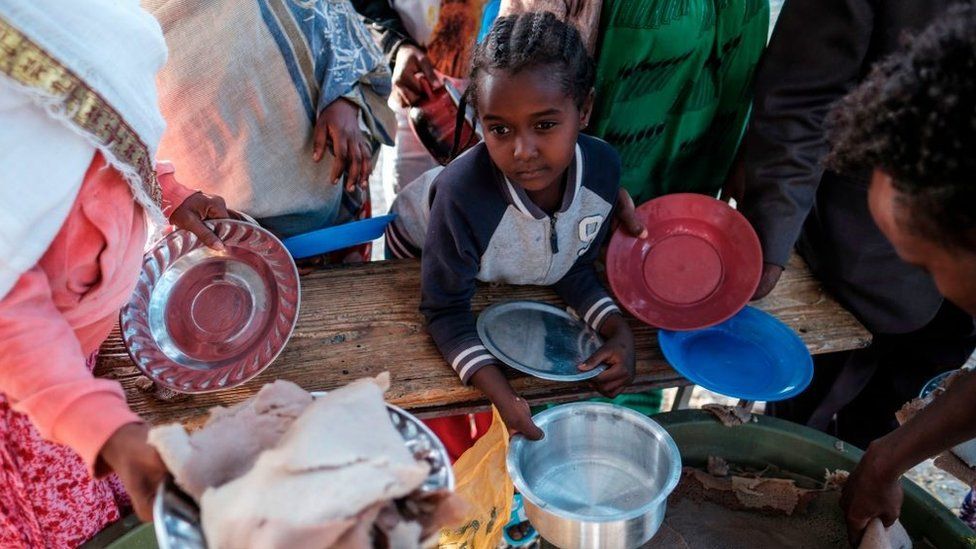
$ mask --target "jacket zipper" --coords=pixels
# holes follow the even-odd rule
[[[550,217],[550,240],[551,250],[554,255],[558,254],[559,250],[558,245],[558,237],[556,228],[557,222],[557,218],[555,214]]]

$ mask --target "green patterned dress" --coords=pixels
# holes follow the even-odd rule
[[[661,195],[678,192],[695,192],[713,195],[720,190],[735,154],[750,107],[754,70],[768,38],[769,0],[604,0],[597,60],[596,104],[591,124],[592,132],[617,148],[623,163],[622,183],[638,204]]]

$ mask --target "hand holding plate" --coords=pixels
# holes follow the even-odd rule
[[[600,333],[607,339],[605,343],[578,368],[582,371],[589,371],[601,364],[605,364],[607,369],[591,381],[593,387],[606,397],[615,397],[634,381],[635,373],[635,356],[633,336],[627,323],[620,314],[612,314],[604,323]]]
[[[186,230],[194,234],[207,246],[218,251],[224,251],[226,248],[219,238],[204,221],[210,219],[225,219],[231,217],[221,197],[207,194],[202,192],[196,192],[185,199],[172,213],[169,220],[177,228]]]

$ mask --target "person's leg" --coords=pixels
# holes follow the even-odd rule
[[[838,437],[864,449],[873,440],[886,434],[898,426],[895,414],[905,403],[917,397],[921,389],[928,380],[940,373],[963,366],[976,348],[976,334],[972,318],[953,304],[945,302],[933,320],[919,330],[906,334],[876,336],[872,347],[878,348],[878,365],[875,374],[861,392],[837,414]]]
[[[765,413],[771,416],[801,424],[806,425],[835,382],[843,366],[850,357],[851,351],[813,356],[814,369],[813,379],[808,387],[801,393],[795,397],[786,400],[766,403]]]

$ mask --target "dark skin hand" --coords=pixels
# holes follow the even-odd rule
[[[612,398],[618,395],[629,385],[633,382],[635,375],[635,356],[633,335],[625,319],[619,314],[612,314],[606,319],[601,327],[600,332],[605,339],[605,343],[578,368],[582,371],[589,371],[601,364],[607,365],[607,369],[593,379],[590,384],[605,397]]]
[[[764,263],[761,278],[759,284],[751,300],[757,300],[766,296],[774,289],[780,278],[784,269],[783,267],[772,263]]]
[[[543,438],[543,432],[532,420],[530,408],[527,402],[516,394],[498,366],[494,364],[490,364],[478,370],[471,378],[471,384],[478,388],[492,403],[498,410],[510,434],[519,433],[531,440],[538,440]]]
[[[903,496],[899,478],[913,466],[976,436],[976,407],[971,406],[976,394],[976,373],[968,372],[960,375],[945,392],[898,429],[871,443],[844,487],[841,502],[845,514],[850,540],[856,546],[869,522],[878,517],[887,528],[899,517]]]
[[[633,199],[625,189],[621,188],[618,192],[618,201],[612,225],[613,230],[622,227],[631,237],[642,239],[647,238],[647,231],[643,224],[638,217]]]
[[[224,251],[225,247],[216,234],[203,221],[210,219],[225,219],[231,217],[222,198],[218,196],[209,195],[201,192],[196,192],[188,197],[174,210],[169,219],[170,223],[180,229],[188,230],[197,236],[207,246],[218,251]]]
[[[320,162],[328,148],[335,160],[332,165],[329,182],[338,185],[340,176],[345,173],[345,189],[351,192],[357,185],[366,189],[372,169],[372,150],[368,140],[361,130],[359,123],[359,106],[343,97],[334,101],[321,111],[316,121],[313,140],[313,161]]]
[[[438,89],[441,85],[439,80],[434,71],[432,63],[424,50],[412,44],[403,44],[397,50],[392,77],[394,88],[403,106],[414,106],[426,96],[423,84],[419,81],[418,74],[423,75],[431,85],[432,89]]]
[[[131,499],[135,511],[140,520],[153,521],[152,508],[157,488],[166,476],[168,472],[158,453],[147,441],[149,426],[143,423],[129,423],[116,430],[101,449],[98,460],[118,475]]]

